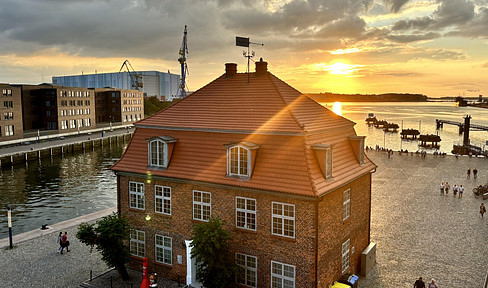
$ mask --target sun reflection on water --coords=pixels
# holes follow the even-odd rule
[[[334,102],[333,105],[332,111],[336,114],[338,115],[342,115],[342,106],[341,102]]]

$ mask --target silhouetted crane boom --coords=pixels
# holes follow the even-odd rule
[[[125,66],[131,80],[131,85],[134,89],[138,90],[143,87],[142,76],[137,74],[134,70],[132,66],[128,60],[125,60],[122,65],[119,71],[120,72],[124,69],[124,65]]]
[[[178,60],[181,66],[181,72],[179,90],[177,95],[179,98],[183,98],[187,96],[186,87],[186,76],[188,73],[188,69],[186,61],[186,54],[188,54],[187,37],[187,27],[185,24],[183,40],[182,41],[182,45],[179,51],[180,56]]]

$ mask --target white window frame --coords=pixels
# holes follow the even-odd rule
[[[170,237],[158,234],[155,234],[155,260],[156,262],[172,266],[172,238]],[[160,238],[162,244],[158,244],[158,238]],[[169,240],[169,246],[167,246],[165,240]],[[169,252],[169,258],[165,256],[167,256],[166,252]]]
[[[271,231],[272,235],[276,235],[289,238],[295,238],[295,205],[286,203],[272,202],[271,205],[271,212],[272,216]],[[293,228],[292,234],[294,235],[290,235],[289,230],[285,229],[286,226],[288,226],[291,220]],[[285,215],[285,207],[289,211],[288,209],[292,208],[293,216]],[[274,208],[278,208],[281,210],[281,214],[274,212],[279,212]],[[275,224],[280,224],[277,228]],[[277,232],[274,230],[281,230]]]
[[[145,257],[145,231],[138,230],[132,229],[130,235],[130,251],[131,255],[142,258]]]
[[[257,257],[245,254],[239,253],[235,253],[235,264],[239,267],[238,276],[236,277],[236,281],[239,285],[243,285],[247,287],[257,287],[257,263],[258,265]],[[251,264],[254,259],[254,268]],[[240,275],[241,272],[244,275]],[[252,282],[252,277],[254,279]]]
[[[251,165],[251,150],[241,145],[236,145],[228,147],[227,154],[227,173],[229,176],[250,177]],[[233,159],[233,150],[237,148],[237,171],[233,171]],[[247,152],[247,156],[246,159],[241,159],[241,150],[243,149]],[[244,165],[246,166],[245,169],[246,169],[245,173],[240,171],[242,170]],[[245,160],[246,163],[241,163]]]
[[[129,207],[135,209],[141,210],[145,210],[144,183],[141,182],[129,181]],[[134,196],[134,200],[133,202],[133,198]]]
[[[168,162],[168,147],[167,143],[160,139],[155,139],[148,142],[148,156],[149,166],[156,167],[162,167],[167,168]],[[156,160],[154,164],[153,162],[153,149],[152,144],[156,142],[156,154],[155,152]],[[159,154],[161,154],[160,145],[162,145],[162,155]]]
[[[349,268],[350,264],[350,239],[347,239],[342,245],[342,262],[341,260],[342,266],[342,273],[343,273]]]
[[[324,166],[326,180],[332,178],[333,168],[333,151],[331,147],[330,147],[326,149],[325,148],[325,153]]]
[[[155,212],[158,213],[166,215],[171,215],[171,187],[158,185],[154,185],[155,201]],[[169,196],[164,195],[168,192],[169,192]],[[158,202],[160,205],[160,210],[158,207]],[[160,192],[160,195],[157,194]]]
[[[210,217],[211,217],[211,194],[212,193],[203,191],[193,190],[193,219],[208,222]],[[203,201],[204,195],[209,197],[208,198],[209,202],[207,202]],[[208,216],[205,215],[204,211],[208,211]]]
[[[257,225],[257,206],[256,199],[236,196],[236,208],[235,223],[236,227],[243,229],[249,230],[256,231]],[[244,201],[244,208],[239,208],[238,201]],[[254,223],[249,223],[251,219],[254,219]],[[249,206],[252,206],[253,201],[254,210]],[[238,221],[243,218],[243,224],[242,221]]]
[[[271,261],[271,287],[295,288],[296,271],[296,267],[293,265],[286,264],[275,261]],[[293,274],[292,278],[289,274],[291,269]]]
[[[351,211],[351,189],[348,189],[343,192],[343,221],[344,221],[350,217]]]

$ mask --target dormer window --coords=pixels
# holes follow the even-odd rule
[[[328,144],[316,144],[311,146],[314,150],[315,154],[316,157],[321,170],[326,180],[334,179],[333,178],[333,149],[332,145]]]
[[[363,165],[364,163],[364,148],[365,136],[349,136],[349,140],[352,146],[353,150],[353,151],[360,165]]]
[[[259,145],[249,142],[242,142],[240,143],[235,143],[224,145],[227,146],[227,176],[233,177],[246,178],[251,178],[254,162]]]
[[[172,153],[174,147],[174,143],[178,140],[174,138],[169,136],[161,136],[159,137],[155,137],[147,139],[148,143],[148,167],[154,169],[167,169],[169,165]]]

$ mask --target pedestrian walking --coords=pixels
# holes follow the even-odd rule
[[[458,188],[457,184],[454,184],[453,189],[453,196],[456,196],[458,191],[459,186]]]
[[[462,197],[464,191],[464,189],[463,185],[460,185],[459,190],[459,198],[463,198]]]
[[[470,168],[468,168],[467,173],[467,179],[471,179],[470,178],[471,171]]]
[[[429,282],[429,288],[439,288],[439,286],[435,283],[435,279],[432,279],[430,284]]]
[[[440,185],[440,194],[443,195],[444,195],[444,189],[445,187],[443,181]]]
[[[57,238],[57,242],[59,245],[58,249],[57,250],[58,253],[61,252],[62,246],[61,240],[62,238],[62,232],[60,232]]]
[[[478,171],[475,167],[475,169],[473,169],[473,176],[475,180],[477,179],[477,175]]]
[[[483,219],[483,216],[486,212],[486,208],[483,203],[481,203],[480,208],[479,214],[480,213],[482,217]]]
[[[68,253],[69,251],[69,246],[70,244],[68,240],[67,232],[65,232],[64,236],[63,234],[61,240],[61,244],[62,248],[60,253],[63,254],[63,251],[65,247]]]
[[[425,288],[425,284],[422,279],[422,277],[419,277],[419,279],[415,281],[414,286],[413,284],[413,288]]]
[[[451,186],[447,183],[449,182],[446,182],[445,187],[445,194],[448,195],[450,187]]]

